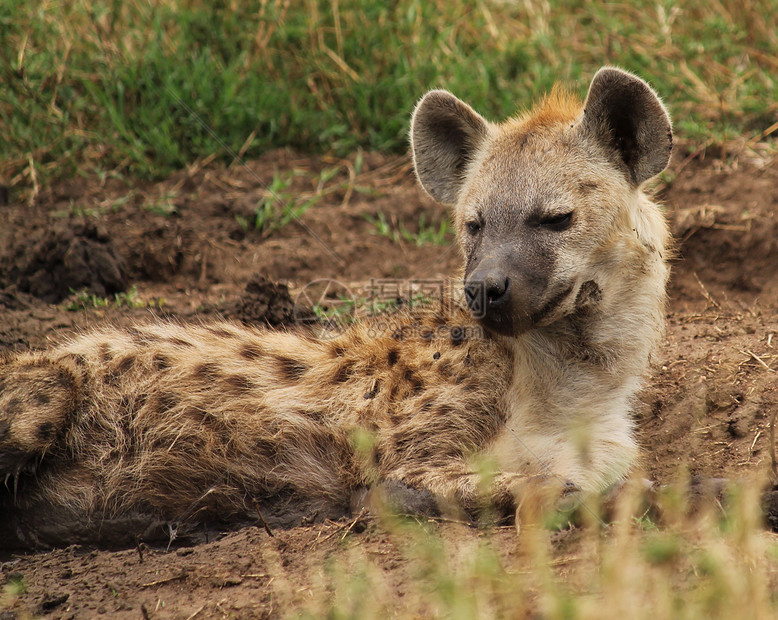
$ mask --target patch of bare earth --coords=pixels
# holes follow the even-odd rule
[[[121,181],[76,181],[50,189],[31,206],[14,203],[0,208],[0,351],[44,346],[51,339],[105,320],[123,322],[163,315],[192,321],[218,313],[248,322],[288,322],[294,296],[311,280],[333,277],[347,285],[366,283],[370,278],[439,278],[456,272],[460,258],[450,236],[445,245],[423,245],[381,236],[367,217],[383,213],[390,225],[416,232],[422,215],[436,226],[447,214],[416,187],[408,160],[368,154],[357,171],[354,158],[344,161],[305,157],[281,150],[243,167],[187,169],[162,182],[131,185]],[[669,292],[667,335],[636,413],[646,476],[665,483],[685,469],[703,476],[764,476],[770,464],[769,424],[778,407],[778,164],[698,157],[673,163],[673,181],[661,191],[678,245]],[[20,555],[0,551],[1,583],[23,577],[27,593],[0,603],[2,619],[37,614],[55,618],[119,617],[132,618],[276,617],[312,603],[333,566],[348,571],[355,554],[372,559],[400,604],[411,578],[402,539],[376,523],[356,520],[313,524],[270,534],[257,525],[193,547],[108,551],[77,547]],[[253,226],[254,208],[268,197],[266,186],[279,173],[292,179],[285,192],[318,197],[301,219],[269,234]],[[476,530],[454,524],[439,524],[444,538],[469,544],[486,535],[505,560],[520,552],[514,529]],[[129,302],[96,307],[69,292],[86,287],[101,298],[132,283],[137,291]],[[563,559],[572,534],[562,535],[555,553]],[[320,171],[336,167],[338,172],[324,183]]]

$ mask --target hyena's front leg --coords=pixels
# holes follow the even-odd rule
[[[483,515],[492,518],[518,517],[523,520],[535,521],[551,511],[562,507],[562,499],[578,490],[574,485],[553,475],[530,475],[519,473],[475,473],[464,466],[459,472],[456,467],[438,472],[430,472],[426,485],[435,495],[442,499],[442,504],[446,510],[462,510],[468,518],[473,518]]]
[[[391,476],[369,489],[355,492],[352,501],[352,512],[364,509],[376,512],[386,507],[396,513],[433,516],[449,514],[472,520],[483,514],[489,514],[497,518],[512,517],[519,512],[528,514],[541,515],[559,506],[561,499],[577,490],[573,485],[553,476],[530,476],[514,473],[499,473],[492,475],[476,473],[466,463],[457,462],[441,467],[432,467],[423,472],[405,473]]]
[[[0,483],[34,466],[63,434],[77,405],[79,396],[79,374],[76,365],[68,360],[54,361],[45,358],[38,354],[26,354],[21,356],[0,361]]]

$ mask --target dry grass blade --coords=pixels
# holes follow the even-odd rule
[[[181,580],[185,580],[188,576],[189,572],[183,569],[180,574],[146,583],[138,585],[139,588],[148,588],[166,584],[172,582]]]
[[[769,428],[770,449],[771,461],[771,470],[773,478],[773,484],[778,484],[778,460],[776,456],[775,435],[775,426],[776,418],[778,415],[778,409],[772,413]]]
[[[363,509],[347,524],[341,524],[336,527],[333,532],[324,537],[316,540],[317,542],[322,543],[332,538],[342,531],[343,533],[341,540],[345,539],[349,532],[351,532],[356,525],[366,517],[367,513],[367,509]]]
[[[704,296],[708,303],[716,308],[721,308],[720,304],[713,298],[701,281],[699,277],[696,272],[693,275],[701,290]]]
[[[740,352],[748,356],[753,359],[757,362],[764,368],[770,372],[777,372],[772,368],[759,356],[749,350],[745,350]]]

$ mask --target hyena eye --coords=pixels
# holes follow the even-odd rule
[[[545,217],[540,220],[539,224],[545,228],[555,231],[563,231],[571,226],[573,215],[573,211],[567,213]]]
[[[480,222],[476,221],[471,221],[466,223],[466,227],[469,234],[476,235],[481,230],[482,226]]]

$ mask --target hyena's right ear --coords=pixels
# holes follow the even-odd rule
[[[456,202],[463,180],[464,169],[488,133],[489,125],[487,121],[466,104],[447,91],[434,89],[425,95],[415,109],[411,123],[411,145],[416,173],[423,188],[437,201],[450,204]]]

